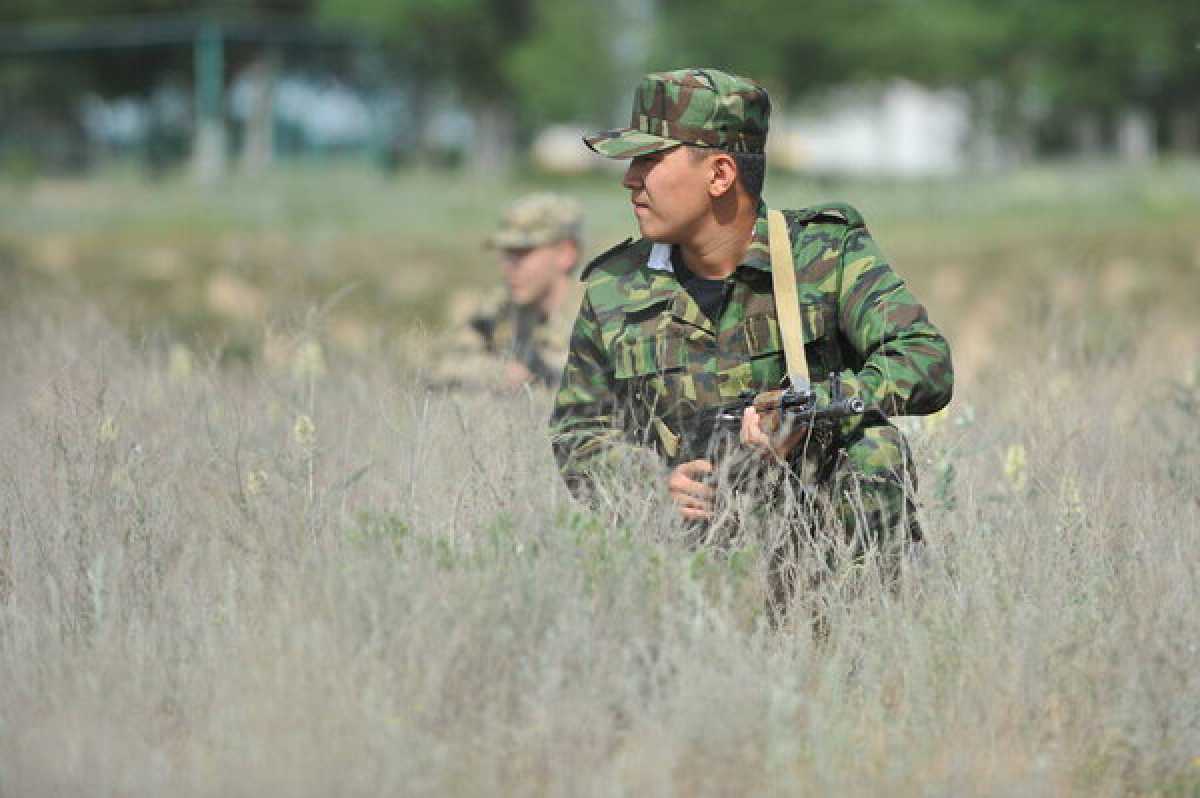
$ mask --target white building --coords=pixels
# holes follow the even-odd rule
[[[909,81],[896,80],[878,88],[850,88],[837,91],[817,106],[800,108],[773,121],[768,147],[771,159],[778,165],[802,171],[899,176],[945,175],[960,172],[967,164],[970,127],[969,104],[965,93],[953,89],[931,90]]]

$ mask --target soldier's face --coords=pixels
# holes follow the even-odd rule
[[[681,146],[631,159],[621,184],[630,191],[634,213],[642,235],[654,242],[676,244],[687,244],[710,209],[710,197],[708,191],[710,172],[706,161],[692,158],[685,147]]]
[[[512,301],[520,306],[538,303],[551,291],[555,283],[568,273],[575,261],[575,246],[573,242],[562,241],[538,247],[502,250],[503,275]]]

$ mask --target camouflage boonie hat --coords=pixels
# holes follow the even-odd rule
[[[525,249],[553,243],[564,240],[579,240],[582,223],[582,211],[576,200],[557,194],[543,193],[526,196],[513,203],[505,212],[498,229],[487,241],[488,246],[498,249]]]
[[[594,152],[612,158],[631,158],[683,144],[712,147],[740,153],[762,153],[765,147],[770,111],[770,101],[766,91],[754,81],[713,69],[691,68],[645,75],[635,93],[630,127],[596,133],[583,139]]]

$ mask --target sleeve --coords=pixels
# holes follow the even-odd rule
[[[481,313],[458,325],[445,335],[431,338],[416,356],[420,371],[429,387],[437,389],[494,390],[499,386],[503,360],[490,350],[488,336],[495,323],[494,318]]]
[[[446,327],[405,341],[410,345],[408,356],[423,384],[430,389],[458,391],[490,391],[499,387],[503,361],[493,353],[492,341],[505,295],[499,288],[482,295],[476,292],[460,291],[452,294],[445,307]]]
[[[867,230],[860,226],[849,229],[842,242],[838,326],[843,337],[853,348],[861,365],[857,370],[839,375],[846,394],[858,395],[868,406],[880,409],[887,415],[922,415],[938,411],[950,401],[953,389],[953,371],[949,344],[941,333],[929,320],[925,309],[890,266]]]
[[[622,481],[628,481],[635,473],[662,470],[657,457],[651,448],[634,445],[626,436],[619,411],[620,404],[612,369],[601,339],[601,328],[589,298],[585,296],[571,335],[568,354],[550,421],[551,444],[562,476],[571,493],[578,499],[587,499],[592,493],[597,479],[608,473],[619,475]]]

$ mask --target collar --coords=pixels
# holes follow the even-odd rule
[[[671,260],[672,245],[664,243],[653,243],[647,264],[648,268],[655,271],[661,271],[669,273],[673,273],[674,269]]]
[[[750,242],[738,268],[749,267],[770,273],[770,256],[767,217],[767,206],[760,199],[757,209],[757,217]],[[646,265],[650,270],[668,273],[675,273],[671,261],[672,244],[654,242]]]
[[[757,217],[749,245],[741,263],[738,268],[749,267],[765,272],[771,272],[769,236],[767,217],[768,207],[760,200],[757,207]]]

